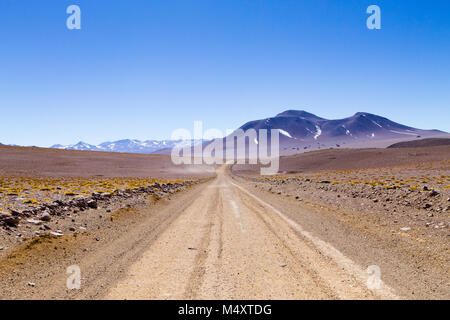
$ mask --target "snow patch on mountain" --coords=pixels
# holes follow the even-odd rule
[[[315,140],[319,139],[318,138],[322,133],[322,132],[321,128],[317,125],[315,125],[317,131],[314,137]]]
[[[280,133],[290,138],[294,138],[289,134],[290,133],[286,131],[281,129],[278,129]]]
[[[398,134],[409,135],[416,136],[416,133],[402,132],[397,131],[393,130],[388,130],[391,132]]]
[[[380,124],[375,121],[371,120],[372,122],[373,123],[378,126],[378,127],[383,128]]]

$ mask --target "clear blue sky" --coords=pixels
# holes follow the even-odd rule
[[[122,138],[155,139],[169,138],[175,128],[192,128],[193,120],[203,120],[205,127],[222,129],[235,128],[250,120],[272,116],[286,109],[303,109],[326,118],[342,118],[360,111],[372,112],[405,124],[425,129],[433,128],[450,131],[450,1],[314,0],[305,1],[261,0],[126,0],[40,0],[0,0],[0,108],[1,114],[0,143],[47,146],[57,143],[69,144],[82,140],[93,144]],[[66,29],[66,8],[73,3],[79,5],[82,12],[82,29],[74,31]],[[382,15],[382,30],[366,29],[366,8],[372,4],[380,5]]]

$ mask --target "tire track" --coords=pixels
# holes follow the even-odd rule
[[[280,211],[237,184],[229,182],[235,187],[274,213],[305,239],[312,243],[316,249],[325,256],[331,259],[334,263],[345,271],[348,277],[355,279],[358,283],[361,291],[361,293],[368,292],[365,286],[365,283],[367,279],[367,275],[361,267],[356,264],[350,259],[346,257],[339,251],[329,244],[314,236],[292,220],[283,215]],[[376,296],[387,299],[399,299],[394,290],[385,284],[381,282],[381,288],[376,291]],[[341,296],[348,292],[348,286],[344,286],[339,291],[341,292]],[[339,282],[334,281],[336,285],[335,288],[338,289]],[[334,282],[330,278],[328,281]],[[372,291],[368,293],[372,295]],[[300,243],[305,243],[305,240]]]
[[[209,248],[211,240],[211,236],[212,228],[214,224],[214,213],[218,213],[218,204],[219,192],[214,192],[214,195],[209,204],[207,211],[207,221],[205,227],[204,234],[197,249],[198,252],[195,258],[194,265],[195,263],[194,269],[191,273],[188,280],[187,285],[185,292],[183,296],[187,299],[196,299],[204,277],[206,268],[205,263],[209,253]]]

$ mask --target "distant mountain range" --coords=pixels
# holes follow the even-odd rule
[[[57,144],[50,147],[51,148],[70,150],[97,151],[111,152],[134,153],[150,154],[162,149],[171,148],[178,144],[186,144],[186,145],[199,143],[203,141],[199,140],[188,140],[184,141],[180,140],[148,140],[144,141],[127,139],[121,140],[104,142],[98,145],[94,145],[87,143],[81,141],[75,144],[71,145],[65,145]]]
[[[394,122],[384,117],[364,112],[359,112],[347,118],[331,120],[319,117],[311,113],[301,110],[287,110],[273,117],[247,122],[239,128],[245,131],[251,129],[257,130],[262,129],[278,129],[280,133],[280,154],[295,153],[326,148],[355,147],[386,147],[396,142],[439,136],[448,136],[448,133],[437,130],[424,130],[411,127]],[[148,154],[152,153],[161,154],[170,154],[172,148],[178,144],[191,145],[201,143],[205,146],[211,142],[202,140],[149,140],[143,141],[137,140],[126,139],[122,140],[104,142],[98,145],[89,144],[81,141],[72,145],[54,145],[50,148],[74,150],[134,153]],[[258,144],[257,138],[253,141],[249,141],[245,144]]]
[[[243,130],[253,129],[257,130],[262,129],[279,129],[280,135],[280,148],[282,154],[286,154],[286,149],[290,153],[294,153],[333,147],[334,148],[355,146],[360,147],[388,146],[391,141],[398,141],[415,139],[427,137],[446,135],[448,133],[437,130],[424,130],[411,127],[400,124],[383,117],[374,114],[363,112],[359,112],[347,118],[332,120],[319,117],[311,113],[301,110],[287,110],[273,117],[248,122],[239,128]],[[249,143],[258,144],[258,140],[249,142]]]

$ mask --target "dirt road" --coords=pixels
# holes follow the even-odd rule
[[[125,276],[103,297],[109,299],[318,299],[378,298],[397,299],[397,295],[393,289],[383,284],[376,290],[369,290],[366,284],[368,276],[364,268],[355,263],[329,244],[317,238],[277,209],[235,182],[227,174],[223,167],[218,173],[218,178],[204,189],[196,200],[180,216],[127,271]]]
[[[77,240],[54,239],[48,244],[38,244],[36,248],[28,246],[21,252],[11,256],[1,264],[0,285],[1,298],[68,299],[391,299],[414,298],[449,298],[448,264],[437,259],[442,253],[405,245],[399,241],[392,241],[389,235],[376,234],[369,225],[363,228],[334,218],[324,206],[309,207],[297,201],[258,190],[252,183],[230,175],[228,168],[224,167],[217,170],[217,178],[173,197],[169,202],[138,206],[110,224]],[[75,264],[81,268],[81,290],[66,290],[66,267]],[[26,285],[31,280],[34,286]]]

